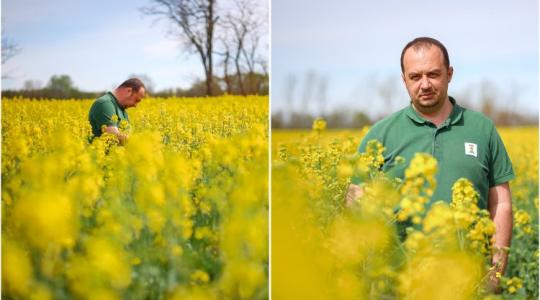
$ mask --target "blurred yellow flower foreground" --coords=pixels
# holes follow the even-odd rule
[[[92,100],[79,101],[3,99],[2,108],[2,297],[13,299],[268,299],[268,97],[224,97],[189,99],[147,99],[130,113],[129,141],[125,147],[117,146],[109,135],[88,144],[90,129],[86,116]]]
[[[427,204],[436,186],[437,161],[428,154],[418,153],[409,163],[399,157],[394,164],[406,164],[405,179],[392,178],[378,170],[384,161],[384,147],[376,140],[368,142],[366,153],[356,153],[359,142],[357,131],[325,131],[316,120],[312,131],[272,131],[272,298],[277,300],[288,299],[401,299],[422,300],[445,299],[451,300],[486,299],[536,299],[538,295],[538,129],[523,129],[517,132],[502,131],[518,177],[511,183],[512,187],[515,217],[514,234],[506,276],[501,277],[502,296],[491,295],[487,288],[495,227],[487,211],[477,207],[478,194],[467,179],[459,179],[453,186],[451,199],[442,199],[429,207]],[[352,176],[362,178],[363,195],[355,200],[351,207],[345,207],[345,193]],[[513,139],[520,139],[522,143],[513,143]],[[366,127],[362,132],[360,138],[368,131]]]

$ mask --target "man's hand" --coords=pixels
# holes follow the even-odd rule
[[[496,230],[494,236],[494,250],[492,260],[493,269],[490,273],[490,288],[495,291],[498,291],[499,279],[504,273],[508,259],[508,250],[510,246],[512,235],[512,206],[510,189],[508,183],[504,183],[491,188],[489,189],[489,197],[488,208],[491,218],[495,224]]]
[[[501,273],[497,271],[497,267],[493,266],[489,271],[488,276],[488,291],[492,293],[499,294],[503,291],[500,285],[500,279],[502,275]]]
[[[109,126],[105,128],[105,132],[107,132],[116,135],[119,143],[121,145],[125,145],[125,144],[127,141],[127,135],[120,132],[117,126]]]
[[[359,186],[351,183],[348,188],[348,192],[347,190],[345,205],[348,207],[349,207],[353,204],[355,199],[362,196],[363,194],[363,189]]]

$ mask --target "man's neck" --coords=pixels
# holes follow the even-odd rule
[[[453,106],[448,97],[447,97],[440,109],[436,111],[428,113],[424,113],[419,110],[413,105],[413,107],[418,114],[422,117],[431,122],[438,127],[445,121],[447,120],[451,113],[452,112]]]
[[[120,102],[118,95],[116,90],[115,90],[111,92],[115,98],[119,106],[123,109],[125,109],[124,105]]]

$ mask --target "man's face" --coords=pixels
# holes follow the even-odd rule
[[[422,113],[430,114],[440,110],[447,98],[448,85],[451,80],[453,72],[452,67],[446,68],[442,51],[435,44],[427,47],[421,47],[417,49],[413,47],[407,49],[404,55],[403,60],[404,71],[402,77],[408,92],[415,108]]]
[[[145,89],[142,87],[136,92],[132,90],[134,89],[128,88],[125,104],[125,108],[132,107],[136,107],[139,102],[145,97]]]

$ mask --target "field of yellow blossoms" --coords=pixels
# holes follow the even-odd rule
[[[130,117],[129,140],[125,146],[117,146],[111,137],[104,136],[89,143],[90,127],[87,120],[91,100],[77,101],[14,99],[2,100],[2,299],[267,299],[268,292],[268,97],[240,97],[224,96],[215,98],[167,99],[147,98],[136,108],[128,111]]]
[[[510,182],[513,198],[514,225],[512,246],[509,253],[509,264],[505,274],[499,274],[490,269],[490,258],[493,252],[506,250],[493,248],[491,238],[495,228],[486,210],[480,210],[476,204],[478,195],[468,180],[458,180],[453,187],[453,196],[446,202],[439,202],[428,208],[424,205],[436,186],[437,160],[426,154],[417,154],[410,162],[398,161],[408,166],[404,179],[390,178],[378,170],[383,161],[384,148],[376,141],[370,142],[365,153],[356,153],[359,144],[367,129],[355,131],[326,131],[324,120],[316,120],[311,131],[272,131],[272,213],[271,251],[272,255],[271,286],[273,299],[405,299],[423,300],[444,299],[452,300],[485,299],[538,299],[538,128],[503,128],[499,130],[513,163],[516,179]],[[352,176],[363,177],[365,193],[350,208],[344,205],[346,189]],[[500,278],[502,293],[495,295],[486,288],[491,275]]]

